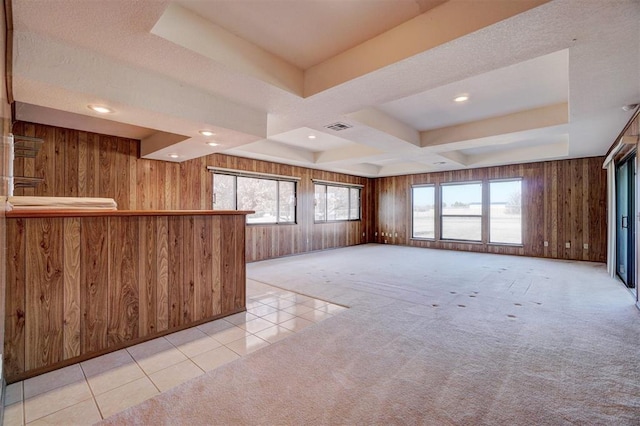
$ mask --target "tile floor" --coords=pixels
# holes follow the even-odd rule
[[[6,393],[4,425],[91,424],[141,402],[182,383],[273,343],[342,311],[344,307],[253,281],[247,280],[247,311],[133,346],[7,386]]]

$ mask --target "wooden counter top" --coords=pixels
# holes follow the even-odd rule
[[[98,210],[94,209],[88,210],[77,209],[59,210],[15,210],[6,212],[6,217],[11,218],[42,218],[65,217],[96,217],[113,216],[120,217],[143,216],[201,216],[205,215],[209,216],[214,215],[246,215],[256,213],[252,211],[220,210]]]

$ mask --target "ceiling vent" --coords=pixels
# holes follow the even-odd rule
[[[341,131],[352,127],[354,126],[341,122],[337,122],[330,124],[323,127],[336,131]]]

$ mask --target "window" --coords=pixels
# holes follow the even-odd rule
[[[489,243],[522,244],[522,225],[521,196],[522,182],[520,178],[516,180],[504,180],[490,181],[489,185],[490,195],[490,210],[489,219],[490,223],[489,238]]]
[[[433,185],[412,187],[412,222],[413,226],[412,237],[419,238],[435,239],[435,186]]]
[[[322,183],[315,183],[315,200],[314,198],[315,210],[314,217],[316,222],[335,221],[360,220],[360,187],[334,185]]]
[[[295,223],[296,219],[296,182],[275,176],[267,175],[256,175],[240,172],[236,175],[230,172],[220,173],[215,171],[219,169],[212,169],[214,173],[213,178],[213,187],[214,191],[213,210],[252,210],[256,213],[247,216],[247,224],[272,224]]]
[[[482,241],[482,182],[474,182],[472,183],[467,183],[445,184],[441,185],[441,238],[446,239],[475,241]]]

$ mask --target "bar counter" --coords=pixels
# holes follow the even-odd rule
[[[4,358],[6,379],[10,383],[186,328],[245,310],[245,216],[251,211],[152,211],[27,210],[7,212],[7,279]]]

